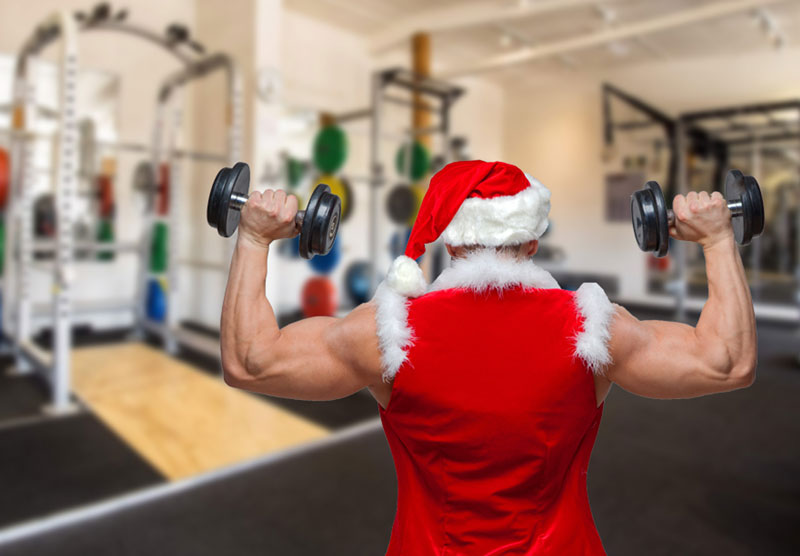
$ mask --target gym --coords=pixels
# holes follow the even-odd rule
[[[0,0],[0,555],[154,554],[604,554],[785,555],[800,553],[800,149],[800,0],[133,0],[105,3],[77,0]],[[585,544],[547,544],[546,511],[514,514],[514,527],[489,523],[510,507],[507,483],[518,469],[488,454],[505,443],[523,459],[539,494],[561,489],[553,477],[581,475],[544,448],[542,459],[520,439],[528,428],[557,436],[549,420],[589,397],[588,431],[577,436],[590,460],[574,504],[558,512],[590,512]],[[409,465],[440,469],[445,478],[492,489],[481,522],[467,526],[471,503],[456,486],[437,499],[421,498]],[[578,327],[558,344],[548,339],[576,319],[542,310],[514,322],[516,289],[576,301]],[[746,369],[741,376],[701,388],[702,363],[722,351],[728,369]],[[535,377],[569,348],[575,380]],[[497,286],[510,247],[527,272]],[[461,319],[457,293],[471,290],[469,303],[499,303]],[[458,283],[458,267],[491,251],[498,256]],[[480,171],[481,176],[444,217],[457,185]],[[552,525],[555,538],[587,520],[574,515]],[[535,399],[551,407],[521,406],[524,393],[544,385]],[[713,206],[724,217],[693,222],[693,215]],[[494,432],[468,443],[471,422]],[[626,349],[637,352],[632,377],[624,373]],[[381,365],[377,381],[362,379],[372,359]],[[591,388],[545,398],[546,388]],[[514,171],[524,189],[504,192]],[[732,247],[723,256],[716,238],[725,236]],[[590,284],[602,301],[585,302]],[[516,410],[534,425],[509,420]],[[446,296],[446,308],[424,308]]]

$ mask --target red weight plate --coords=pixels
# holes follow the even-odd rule
[[[5,207],[7,200],[10,177],[10,162],[8,152],[4,149],[0,148],[0,209]]]
[[[325,316],[333,316],[338,306],[335,286],[332,281],[327,278],[322,276],[317,276],[309,279],[303,287],[301,304],[303,313],[305,317]]]
[[[114,208],[114,197],[113,182],[111,177],[102,174],[97,176],[97,185],[99,200],[99,212],[101,217],[105,218],[109,218],[113,216]]]
[[[156,205],[157,214],[162,215],[167,215],[169,211],[170,170],[168,163],[162,163],[159,167],[159,180],[157,204]]]

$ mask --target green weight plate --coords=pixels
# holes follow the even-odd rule
[[[414,143],[402,145],[397,152],[395,160],[396,167],[398,174],[407,178],[414,182],[421,180],[428,172],[431,165],[431,159],[429,151],[421,142],[415,141]],[[410,165],[407,161],[408,151],[411,151]]]
[[[151,247],[150,270],[155,273],[161,273],[167,271],[168,242],[169,238],[169,232],[167,224],[162,222],[157,222],[154,227]]]
[[[115,236],[114,231],[113,220],[104,218],[98,222],[97,235],[97,241],[103,243],[109,243],[113,242]],[[99,260],[114,260],[114,251],[99,251],[95,257]]]
[[[348,144],[346,135],[340,127],[335,125],[330,125],[322,128],[317,134],[314,141],[313,150],[313,160],[316,167],[323,173],[334,173],[340,169],[344,164],[346,160],[348,152]]]
[[[287,157],[286,162],[286,170],[288,186],[291,188],[296,188],[300,183],[306,171],[306,164],[292,157]]]

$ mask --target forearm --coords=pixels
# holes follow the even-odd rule
[[[265,284],[267,273],[267,260],[269,247],[255,245],[239,237],[232,260],[223,304],[221,322],[221,346],[223,367],[227,375],[243,377],[256,374],[263,370],[263,363],[258,355],[281,335],[272,307],[266,297]]]
[[[702,312],[696,328],[696,333],[701,349],[710,358],[709,363],[719,372],[748,374],[755,365],[756,353],[756,327],[751,295],[743,265],[734,239],[731,237],[704,248],[709,292],[708,300]]]

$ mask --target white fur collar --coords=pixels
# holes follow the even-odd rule
[[[537,266],[530,260],[521,261],[497,251],[492,248],[472,252],[462,259],[454,259],[451,267],[443,271],[430,287],[428,291],[435,291],[456,288],[463,288],[470,289],[480,292],[492,289],[502,290],[518,286],[529,288],[546,289],[560,288],[558,284],[551,274]]]

